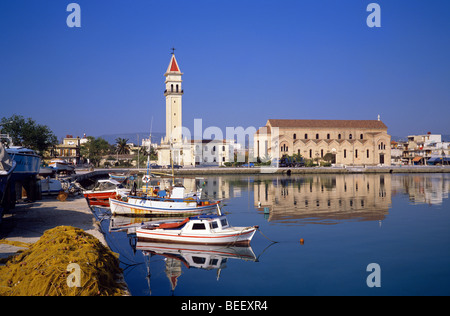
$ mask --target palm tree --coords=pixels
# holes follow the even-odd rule
[[[120,154],[129,154],[130,150],[129,146],[127,145],[128,139],[120,138],[116,138],[116,143],[117,153]]]

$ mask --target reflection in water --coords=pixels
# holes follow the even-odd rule
[[[269,221],[293,222],[293,220],[301,220],[310,223],[332,224],[339,220],[357,220],[361,221],[372,220],[383,220],[387,214],[391,201],[391,175],[353,174],[349,175],[316,175],[296,177],[275,177],[254,181],[254,204],[259,211],[263,212]]]
[[[192,268],[208,270],[217,269],[216,279],[219,280],[222,269],[226,268],[227,259],[237,259],[247,261],[256,261],[257,259],[251,247],[229,247],[209,245],[197,245],[166,243],[144,242],[138,241],[135,248],[142,251],[147,258],[148,276],[149,288],[150,290],[150,258],[155,255],[164,257],[165,263],[165,273],[170,283],[172,292],[173,293],[178,283],[178,278],[183,274],[182,266],[188,269]]]
[[[392,186],[393,195],[398,192],[403,192],[407,194],[412,204],[421,204],[438,205],[442,204],[443,200],[448,198],[450,190],[450,174],[428,174],[426,175],[420,174],[418,175],[406,175],[393,177]]]

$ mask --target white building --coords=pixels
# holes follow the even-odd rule
[[[183,137],[182,112],[182,96],[184,92],[182,88],[182,74],[174,54],[172,52],[170,63],[164,76],[166,77],[164,94],[166,98],[166,136],[162,138],[160,146],[158,148],[158,164],[163,165],[170,165],[173,159],[173,164],[185,166],[206,165],[223,165],[223,162],[234,161],[234,152],[235,140],[211,139],[194,140]]]

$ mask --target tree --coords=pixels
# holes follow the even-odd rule
[[[130,152],[130,148],[127,144],[127,143],[129,139],[120,138],[116,138],[116,142],[117,152],[119,154],[129,154]]]
[[[1,120],[1,130],[3,134],[8,134],[12,139],[13,144],[17,146],[21,146],[33,149],[41,155],[47,150],[58,143],[57,138],[47,126],[38,124],[30,118],[25,119],[23,116],[18,115],[14,115],[9,118],[3,117]]]
[[[90,163],[94,164],[97,167],[102,157],[110,152],[110,146],[107,141],[100,137],[96,138],[89,136],[88,141],[81,146],[80,151],[81,155],[85,158],[89,159]]]

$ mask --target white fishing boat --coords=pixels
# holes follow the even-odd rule
[[[119,215],[138,215],[175,216],[184,215],[182,216],[200,214],[215,208],[221,201],[198,200],[191,198],[169,198],[137,196],[130,195],[124,196],[119,199],[109,198],[109,201],[112,214]]]
[[[148,224],[136,229],[136,235],[139,240],[143,240],[163,242],[190,244],[224,245],[231,246],[248,246],[258,227],[259,226],[237,227],[233,227],[229,225],[226,216],[213,214],[215,215],[199,215],[194,217],[186,218],[185,220],[171,223],[153,224]]]
[[[40,186],[41,190],[41,194],[44,195],[59,194],[60,191],[63,191],[61,181],[56,179],[52,179],[49,177],[46,178],[38,181],[38,183]]]

